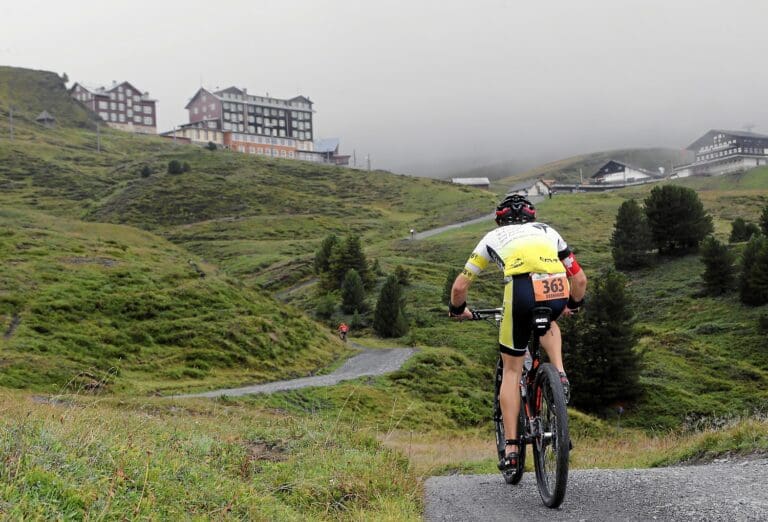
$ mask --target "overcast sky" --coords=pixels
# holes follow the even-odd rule
[[[341,137],[342,152],[355,152],[360,163],[369,153],[374,167],[421,174],[470,163],[478,165],[507,160],[555,159],[573,154],[614,148],[660,146],[683,148],[710,128],[740,129],[746,124],[755,124],[754,131],[768,134],[768,3],[764,0],[525,0],[220,0],[216,1],[138,0],[29,0],[0,2],[0,64],[66,72],[71,80],[95,85],[127,80],[157,99],[160,131],[188,121],[184,106],[200,85],[210,88],[236,86],[282,98],[303,94],[315,101],[315,129],[319,137]]]

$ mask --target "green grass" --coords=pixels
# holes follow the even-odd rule
[[[141,393],[240,384],[305,375],[336,360],[345,350],[341,343],[303,315],[245,287],[193,255],[152,234],[125,226],[87,223],[48,216],[33,211],[6,209],[0,211],[0,261],[5,268],[0,275],[0,329],[6,334],[0,342],[3,352],[0,385],[53,391],[73,380],[75,386],[101,380],[106,375],[109,390]],[[301,349],[302,357],[294,356]]]
[[[263,520],[417,520],[421,509],[421,490],[404,456],[381,447],[375,439],[342,423],[329,424],[310,417],[294,417],[274,412],[249,410],[235,405],[207,401],[176,403],[164,401],[96,401],[74,396],[59,397],[53,404],[39,404],[19,393],[0,394],[0,450],[4,464],[0,470],[0,514],[10,519],[80,520],[85,519],[209,520],[214,519]]]
[[[136,512],[137,518],[223,518],[228,512],[239,518],[413,519],[419,516],[421,492],[415,477],[431,472],[456,470],[493,471],[490,407],[497,332],[490,324],[448,322],[441,295],[448,268],[461,266],[491,221],[419,241],[405,240],[409,228],[421,230],[486,213],[496,202],[489,192],[379,172],[363,172],[203,149],[102,129],[102,152],[97,155],[91,121],[64,117],[59,128],[45,131],[27,118],[47,98],[72,106],[55,77],[27,73],[24,102],[10,70],[0,68],[0,113],[12,103],[22,106],[15,141],[0,140],[0,386],[42,391],[84,388],[107,399],[76,398],[63,416],[55,406],[30,404],[25,395],[10,391],[0,409],[3,468],[0,475],[0,513],[11,518],[84,518]],[[729,453],[765,450],[761,410],[768,399],[768,347],[756,324],[765,309],[743,307],[733,293],[717,299],[696,297],[702,265],[694,254],[629,274],[643,356],[643,399],[628,407],[619,432],[612,423],[571,411],[578,448],[574,467],[651,465]],[[369,261],[376,258],[385,274],[402,264],[412,275],[404,294],[412,328],[406,338],[371,342],[375,345],[416,345],[420,352],[394,374],[337,385],[227,401],[176,403],[130,397],[181,390],[199,390],[306,375],[337,364],[345,349],[324,325],[309,319],[318,285],[284,295],[286,306],[269,297],[309,278],[315,247],[330,232],[361,234]],[[651,186],[597,194],[563,194],[539,204],[540,218],[556,227],[571,245],[591,279],[612,263],[609,242],[617,209],[626,198],[645,198]],[[697,190],[714,219],[717,238],[726,240],[735,216],[754,222],[767,202],[768,168],[741,175],[678,181]],[[500,302],[501,274],[489,269],[470,290],[470,306],[495,306]],[[164,172],[171,158],[191,163],[191,172],[172,177]],[[735,426],[689,430],[716,418],[745,418]],[[444,450],[458,440],[471,449],[454,457]],[[353,340],[371,335],[369,326],[352,331]],[[304,478],[294,474],[298,462],[308,467]],[[154,170],[148,179],[138,174],[145,164]],[[51,107],[62,114],[79,109]]]

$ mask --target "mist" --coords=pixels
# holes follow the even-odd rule
[[[200,85],[210,88],[236,86],[282,98],[305,94],[315,103],[315,137],[340,137],[342,153],[354,154],[360,165],[370,156],[372,167],[413,174],[438,176],[503,161],[525,166],[581,153],[618,148],[662,146],[682,149],[710,128],[741,129],[750,124],[755,132],[768,133],[767,74],[762,55],[768,47],[768,3],[760,1],[569,1],[523,2],[492,0],[470,2],[382,0],[374,3],[348,0],[174,1],[62,2],[34,0],[0,5],[0,64],[66,72],[70,80],[100,85],[126,79],[158,100],[159,131],[189,121],[184,106]]]

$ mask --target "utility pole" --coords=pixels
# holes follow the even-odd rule
[[[371,169],[371,163],[370,154],[368,154],[366,155],[367,165],[367,169],[370,173]]]
[[[100,153],[101,149],[100,136],[100,123],[98,122],[96,123],[97,139],[97,153]]]
[[[352,154],[353,162],[353,167],[356,167],[356,151],[357,150],[353,149],[353,156]]]

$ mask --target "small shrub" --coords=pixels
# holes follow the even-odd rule
[[[152,170],[149,166],[145,166],[141,169],[140,174],[142,178],[147,178],[152,175]]]
[[[324,319],[328,319],[334,314],[336,307],[336,301],[332,294],[323,294],[318,300],[315,308],[315,312],[318,317]]]
[[[183,167],[181,163],[177,160],[171,160],[168,164],[167,170],[168,174],[176,175],[177,174],[181,174],[183,171]]]
[[[209,141],[206,147],[208,150],[213,151],[217,150],[217,145],[213,142]]]
[[[188,161],[187,163],[185,160],[182,165],[182,172],[187,172],[191,171],[191,166]]]
[[[734,261],[734,257],[725,245],[721,243],[712,236],[708,236],[702,243],[701,252],[701,259],[705,266],[705,269],[701,277],[703,281],[704,293],[708,295],[720,295],[729,291],[733,286],[735,278],[733,265]]]
[[[397,265],[395,269],[394,274],[397,279],[398,283],[403,286],[408,286],[410,283],[410,278],[411,276],[410,271],[401,265]]]

